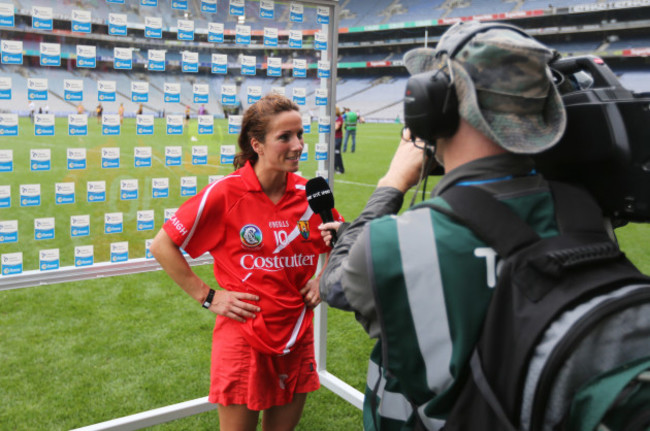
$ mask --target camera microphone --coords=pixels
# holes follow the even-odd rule
[[[323,222],[324,223],[333,222],[334,220],[332,211],[334,207],[334,198],[331,190],[326,180],[322,177],[318,176],[307,181],[306,186],[306,193],[309,206],[315,213],[319,214]],[[336,230],[330,229],[332,236],[331,244],[334,245],[337,239]]]

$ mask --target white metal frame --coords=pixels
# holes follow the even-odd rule
[[[218,407],[214,404],[210,404],[207,396],[196,399],[111,420],[76,429],[71,431],[132,431],[211,411]],[[315,351],[319,376],[321,384],[357,408],[361,409],[363,402],[363,394],[359,391],[330,373],[326,369],[327,314],[327,309],[325,305],[320,305],[315,311]]]
[[[133,259],[123,262],[103,262],[85,267],[76,267],[72,266],[64,267],[51,271],[30,270],[19,274],[11,275],[5,275],[0,278],[0,291],[27,287],[57,284],[67,282],[78,281],[122,275],[133,274],[161,270],[162,268],[155,259],[138,258],[140,259]],[[212,263],[213,259],[208,253],[196,259],[186,258],[190,266],[203,265]]]

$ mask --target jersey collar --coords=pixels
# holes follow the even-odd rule
[[[246,183],[249,190],[258,192],[262,192],[261,185],[257,177],[253,167],[250,161],[247,161],[241,170],[242,177]],[[287,172],[287,181],[285,191],[285,193],[293,193],[296,189],[296,180],[297,176],[291,172]]]

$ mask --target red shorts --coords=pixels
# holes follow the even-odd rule
[[[295,393],[305,393],[317,390],[320,386],[316,365],[313,342],[313,327],[310,327],[291,353],[281,356],[263,354],[253,349],[246,341],[237,328],[240,323],[218,315],[216,321],[213,338],[210,393],[209,402],[223,405],[240,404],[245,405],[252,410],[265,410],[273,406],[284,405],[291,402]]]

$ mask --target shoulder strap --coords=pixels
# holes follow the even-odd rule
[[[451,206],[453,213],[435,204],[426,202],[417,206],[427,206],[445,214],[463,224],[473,231],[479,238],[496,250],[499,255],[506,257],[519,250],[539,240],[539,235],[509,207],[486,191],[477,187],[467,186],[455,186],[445,191],[441,196]],[[602,212],[592,197],[579,188],[564,183],[550,182],[551,189],[555,205],[555,211],[560,232],[592,232],[604,233],[604,224],[601,216]]]
[[[604,230],[604,224],[601,209],[593,198],[585,191],[575,186],[559,182],[551,181],[550,184],[553,195],[556,211],[558,227],[561,232],[597,232],[602,233]]]
[[[495,249],[499,255],[506,257],[518,250],[537,241],[541,238],[532,228],[507,206],[482,189],[470,186],[455,186],[444,192],[442,196],[452,209],[452,213],[436,204],[426,202],[419,205],[429,207],[441,212],[462,223],[475,233],[481,240]]]
[[[494,413],[507,431],[517,431],[517,429],[512,423],[505,412],[500,401],[492,389],[483,371],[481,359],[477,348],[474,350],[470,360],[470,366],[474,382],[486,401],[492,409]]]

